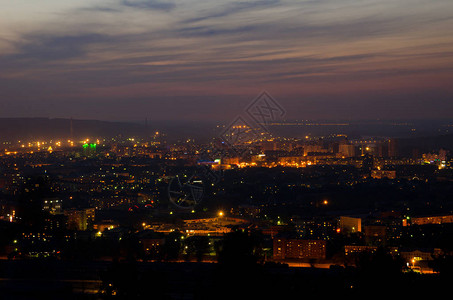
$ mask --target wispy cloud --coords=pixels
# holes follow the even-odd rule
[[[216,19],[230,16],[235,14],[259,10],[265,8],[273,8],[281,4],[281,0],[257,0],[255,1],[238,1],[234,2],[220,3],[211,10],[209,10],[204,14],[191,18],[186,19],[181,22],[183,23],[195,23],[212,19]]]
[[[185,95],[189,97],[229,95],[232,89],[241,95],[255,89],[279,90],[295,99],[309,91],[344,98],[360,90],[364,96],[378,85],[383,90],[394,91],[396,83],[406,90],[412,81],[417,89],[440,88],[453,93],[448,85],[442,85],[453,69],[452,39],[453,19],[450,13],[453,3],[448,0],[355,1],[313,0],[266,0],[244,1],[159,0],[155,1],[135,0],[111,0],[66,2],[47,0],[38,5],[32,3],[22,6],[11,4],[0,13],[0,84],[4,98],[26,99],[26,89],[19,90],[21,85],[28,87],[30,97],[54,98],[68,97],[128,98],[128,92],[135,97]],[[427,79],[421,85],[419,78]]]
[[[144,9],[161,10],[168,11],[173,9],[177,6],[174,2],[170,1],[166,1],[162,0],[163,1],[147,0],[122,0],[122,5],[135,8]]]

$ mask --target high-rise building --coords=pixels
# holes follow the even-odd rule
[[[67,220],[68,228],[74,230],[86,230],[93,224],[95,216],[95,209],[93,208],[88,208],[86,209],[73,209],[67,210],[63,213],[67,216]]]
[[[398,155],[398,147],[397,140],[393,138],[388,140],[388,156],[391,157],[397,157]]]
[[[386,226],[380,225],[366,225],[368,226],[364,226],[364,229],[365,241],[367,245],[380,246],[385,244],[386,240]]]
[[[347,158],[356,156],[355,155],[355,146],[350,144],[341,144],[339,145],[339,149],[338,151],[340,155],[345,157]]]
[[[346,216],[341,216],[339,222],[339,226],[342,233],[351,233],[360,232],[362,231],[361,224],[361,218],[350,217]]]

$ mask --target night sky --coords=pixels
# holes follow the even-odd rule
[[[292,0],[288,1],[268,0],[249,1],[193,0],[150,1],[138,0],[13,0],[0,0],[0,117],[51,117],[115,120],[228,120],[241,113],[250,102],[265,89],[286,109],[288,119],[424,119],[453,117],[453,0]]]

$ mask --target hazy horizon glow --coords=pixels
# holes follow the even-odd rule
[[[352,1],[318,0],[193,1],[137,0],[58,1],[54,0],[30,1],[1,1],[2,7],[0,14],[0,117],[64,117],[124,120],[144,119],[227,120],[240,113],[248,103],[265,89],[285,107],[288,118],[298,119],[429,118],[453,118],[453,2],[449,0]]]

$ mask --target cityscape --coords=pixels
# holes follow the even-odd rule
[[[424,284],[435,279],[441,289],[443,275],[450,272],[452,250],[453,206],[451,199],[453,169],[451,152],[446,148],[434,148],[425,154],[416,146],[409,157],[401,154],[402,140],[392,137],[351,139],[339,132],[325,136],[280,137],[268,132],[251,136],[250,131],[259,129],[234,124],[230,129],[217,124],[223,133],[206,143],[197,143],[191,137],[175,143],[169,142],[165,132],[147,128],[147,136],[88,137],[75,139],[77,131],[71,119],[66,121],[68,138],[61,140],[27,140],[3,142],[0,169],[2,244],[3,277],[9,276],[6,293],[19,293],[22,268],[34,276],[50,276],[49,282],[29,282],[29,289],[38,288],[44,294],[53,292],[96,298],[144,296],[141,289],[130,291],[122,276],[141,276],[126,268],[133,264],[152,274],[170,274],[190,271],[204,277],[216,265],[236,266],[223,272],[258,272],[250,266],[260,266],[259,282],[277,276],[289,276],[288,270],[320,270],[341,278],[343,282],[335,292],[358,296],[370,286],[356,277],[362,272],[381,273],[386,279],[400,274],[403,285]],[[181,279],[168,279],[161,296],[179,298],[183,293],[195,298],[200,278],[189,277],[185,286],[170,287]],[[51,281],[52,273],[43,275],[42,264],[53,267],[60,277],[60,287]],[[283,293],[279,288],[296,288],[282,283],[268,292]],[[236,138],[234,145],[230,137],[239,128],[245,138]],[[127,269],[117,274],[109,270],[114,266]],[[209,292],[218,282],[202,289]],[[292,274],[295,278],[315,275]],[[86,265],[84,270],[78,268],[80,264]],[[10,269],[17,264],[18,270]],[[322,293],[314,288],[313,293]]]
[[[0,1],[0,181],[0,300],[87,300],[142,299],[177,300],[337,298],[341,299],[449,297],[453,275],[453,3],[449,0],[341,0],[192,0]]]

